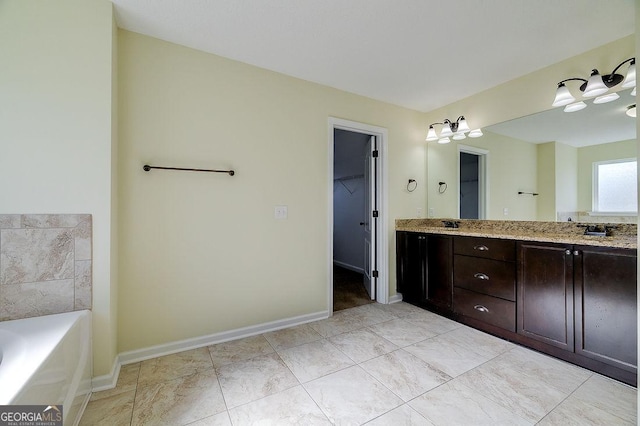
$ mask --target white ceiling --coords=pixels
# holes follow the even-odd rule
[[[420,111],[430,111],[523,75],[631,34],[634,30],[634,0],[141,0],[111,0],[115,6],[117,23],[121,28],[222,56],[285,74]]]

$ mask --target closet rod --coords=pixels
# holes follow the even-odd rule
[[[206,169],[186,168],[164,167],[160,166],[156,166],[144,165],[143,170],[148,172],[152,169],[170,170],[187,171],[207,172],[218,173],[226,173],[230,175],[230,176],[234,176],[235,172],[234,170],[222,170]]]

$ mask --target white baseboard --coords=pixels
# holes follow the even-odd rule
[[[237,329],[163,344],[121,353],[117,356],[110,374],[96,377],[92,379],[93,392],[115,388],[121,366],[158,357],[207,346],[232,340],[248,337],[328,318],[328,311],[318,312]]]
[[[390,297],[389,300],[389,304],[401,302],[403,299],[402,294],[398,293],[396,293],[396,294]]]
[[[355,272],[364,274],[364,269],[360,267],[348,264],[334,259],[333,264]]]

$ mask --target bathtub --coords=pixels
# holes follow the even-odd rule
[[[77,424],[91,392],[91,311],[85,310],[10,321],[0,322],[0,405],[63,405],[64,426]]]

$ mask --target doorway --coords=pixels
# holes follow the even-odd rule
[[[329,241],[329,312],[373,302],[388,303],[388,286],[386,260],[388,254],[386,232],[385,174],[386,129],[379,128],[349,121],[329,118],[329,136],[330,152],[329,166],[331,181],[329,203],[330,208],[329,215],[330,230]]]
[[[487,174],[488,152],[489,151],[473,147],[458,145],[458,186],[459,190],[458,203],[459,219],[486,219],[486,210],[488,193],[487,190]]]

